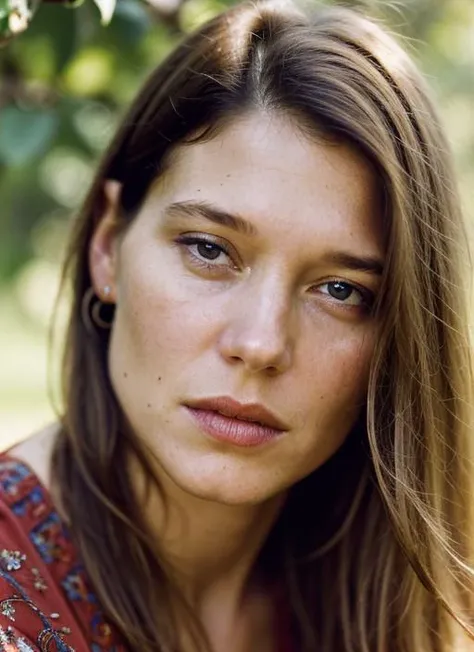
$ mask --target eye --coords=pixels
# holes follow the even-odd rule
[[[219,244],[209,238],[209,236],[185,234],[180,236],[176,241],[184,250],[186,256],[194,266],[203,268],[207,270],[218,270],[227,267],[235,269],[237,268],[228,250],[223,244]]]
[[[373,294],[368,290],[364,290],[346,282],[335,280],[323,284],[318,287],[318,289],[321,293],[334,299],[338,302],[346,306],[364,307],[370,307],[373,302]]]
[[[225,253],[222,248],[217,245],[213,243],[207,242],[197,242],[193,244],[198,255],[207,260],[214,260],[218,259],[221,254]]]

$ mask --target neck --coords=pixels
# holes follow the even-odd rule
[[[164,474],[159,474],[159,489],[145,492],[145,519],[157,544],[160,555],[170,567],[176,582],[185,597],[196,607],[205,609],[206,603],[218,601],[224,608],[224,603],[235,610],[245,601],[246,593],[262,589],[255,567],[256,560],[284,504],[285,496],[281,495],[257,505],[226,505],[199,498],[184,491]]]

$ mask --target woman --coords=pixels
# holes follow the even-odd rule
[[[2,456],[2,643],[5,650],[92,650],[257,652],[443,652],[469,649],[472,632],[472,387],[463,227],[447,147],[423,81],[406,54],[380,27],[348,9],[319,9],[311,18],[290,7],[240,5],[209,22],[181,44],[147,81],[107,151],[74,229],[65,271],[73,290],[64,366],[64,408],[59,424]]]

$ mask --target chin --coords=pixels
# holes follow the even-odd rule
[[[262,504],[286,491],[286,486],[277,485],[265,474],[257,474],[253,471],[239,468],[233,469],[231,464],[221,465],[219,469],[200,469],[188,474],[183,473],[183,469],[174,477],[170,475],[180,490],[193,497],[202,500],[230,506],[247,506]]]

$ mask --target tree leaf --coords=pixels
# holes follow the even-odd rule
[[[10,35],[9,24],[9,19],[8,15],[0,15],[0,47],[4,45],[7,42]]]
[[[103,25],[107,25],[111,20],[113,16],[115,9],[117,0],[94,0],[94,1],[100,12],[101,16],[101,21]]]
[[[10,8],[9,0],[0,0],[0,46],[4,46],[7,41],[10,36],[9,21]]]
[[[21,165],[44,152],[52,140],[55,134],[58,120],[56,113],[49,111],[25,111],[13,106],[9,106],[0,111],[0,159],[8,165]]]
[[[111,25],[108,34],[116,43],[116,45],[123,48],[124,44],[128,46],[135,46],[141,42],[146,33],[150,31],[152,27],[152,21],[146,7],[142,3],[135,0],[120,0],[117,5]]]
[[[51,48],[56,75],[60,73],[78,50],[78,26],[82,17],[80,8],[69,9],[69,5],[66,7],[58,3],[41,2],[37,12],[22,40],[22,46],[18,50],[17,57],[20,61],[20,67],[25,77],[34,76],[37,69],[37,62],[35,56],[31,57],[27,42],[40,41],[46,37]],[[30,58],[26,63],[22,58],[26,56]]]
[[[2,19],[9,16],[10,10],[11,12],[9,0],[0,0],[0,19]]]

